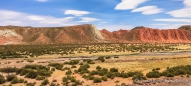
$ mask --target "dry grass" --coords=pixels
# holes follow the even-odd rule
[[[137,62],[139,61],[131,62],[116,62],[112,63],[114,62],[110,63],[97,63],[90,66],[92,67],[90,68],[95,69],[98,65],[105,68],[112,68],[114,67],[119,69],[119,71],[127,71],[125,72],[134,71],[141,71],[145,73],[152,70],[154,68],[159,68],[163,69],[169,67],[181,65],[191,65],[191,58],[181,58],[183,59],[178,59],[162,60],[158,60],[146,62]]]
[[[191,49],[191,45],[179,45],[181,46],[176,46],[173,48],[183,49],[183,50],[187,49]]]

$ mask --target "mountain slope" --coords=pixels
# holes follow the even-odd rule
[[[131,30],[122,30],[111,32],[105,29],[98,31],[98,30],[94,25],[90,24],[86,24],[84,25],[80,25],[65,27],[41,27],[37,28],[31,27],[8,26],[0,26],[0,44],[47,44],[66,43],[101,43],[105,42],[116,43],[155,43],[191,43],[191,35],[190,26],[184,26],[178,29],[169,29],[163,30],[155,29],[144,27],[136,27]]]
[[[149,28],[143,27],[137,27],[129,31],[127,30],[118,30],[120,31],[111,32],[103,30],[101,32],[106,39],[111,41],[120,42],[150,42],[154,43],[152,42],[163,43],[190,43],[191,41],[191,31],[180,29],[172,29],[162,30]]]
[[[42,44],[53,43],[80,43],[97,42],[101,42],[105,39],[104,38],[100,32],[97,29],[94,25],[90,24],[85,24],[87,25],[79,25],[67,27],[46,27],[38,28],[28,27],[10,26],[5,26],[0,27],[0,42],[1,44],[5,44],[9,42],[10,44],[10,42],[14,44],[13,42],[22,43]],[[8,35],[5,35],[6,34]]]

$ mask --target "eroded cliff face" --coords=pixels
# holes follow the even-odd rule
[[[90,24],[86,24],[84,25],[80,25],[65,27],[45,27],[37,28],[29,27],[9,26],[0,26],[0,44],[40,44],[61,43],[99,43],[108,42],[113,43],[111,42],[128,43],[142,43],[149,42],[156,43],[154,42],[161,43],[191,43],[191,31],[189,31],[190,26],[189,28],[188,26],[179,28],[180,29],[170,29],[162,30],[149,28],[143,27],[138,27],[134,28],[131,30],[122,30],[111,32],[105,29],[99,31],[94,25]]]
[[[0,29],[0,44],[17,44],[15,43],[21,44],[25,43],[40,44],[58,43],[83,43],[96,42],[100,42],[104,41],[104,37],[102,35],[97,29],[94,25],[90,24],[86,24],[84,25],[80,25],[65,27],[43,27],[39,28],[27,27],[9,26],[1,26]]]
[[[155,43],[153,42],[160,43],[190,43],[191,41],[191,31],[180,29],[172,29],[162,30],[149,28],[143,27],[137,27],[129,31],[127,30],[121,30],[113,32],[105,31],[107,30],[102,30],[101,32],[106,39],[114,42],[150,42]]]

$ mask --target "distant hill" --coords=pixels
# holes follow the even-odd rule
[[[90,24],[86,24],[82,25],[78,25],[66,27],[38,27],[40,28],[30,27],[10,26],[0,26],[0,44],[48,44],[69,43],[103,43],[108,42],[112,43],[116,42],[123,43],[144,43],[148,42],[153,43],[155,42],[160,43],[191,43],[191,26],[183,26],[178,29],[170,29],[162,30],[149,28],[141,26],[140,27],[136,27],[131,30],[122,30],[111,32],[105,29],[99,31],[94,25]]]
[[[183,26],[182,26],[179,28],[177,29],[187,30],[191,31],[191,25],[185,25]]]

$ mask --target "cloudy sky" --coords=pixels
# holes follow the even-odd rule
[[[143,26],[162,29],[166,29],[177,28],[183,25],[191,25],[191,0],[0,0],[0,25],[2,26],[9,25],[26,26],[41,27],[68,26],[82,24],[93,24],[100,30],[104,28],[109,29],[107,30],[114,31],[120,29],[131,29],[137,26]]]

